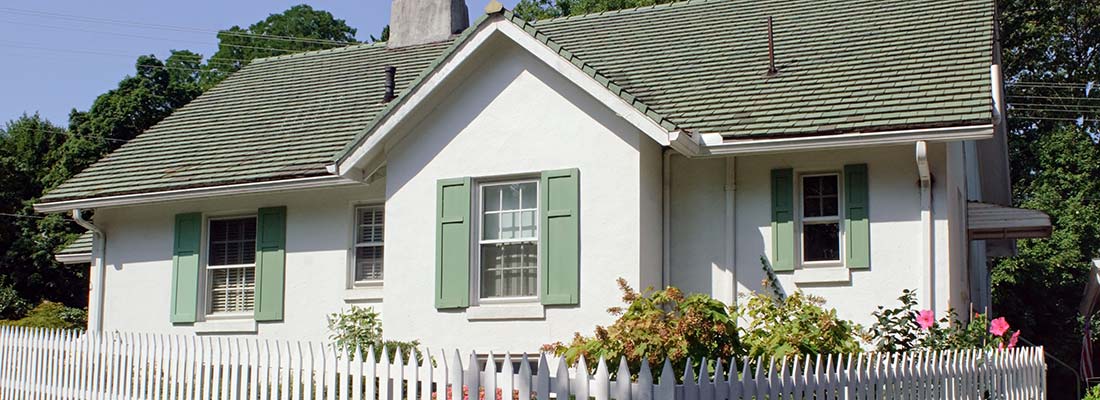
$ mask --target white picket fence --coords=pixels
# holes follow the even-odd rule
[[[1022,348],[999,351],[955,351],[894,354],[866,353],[783,360],[731,360],[724,362],[703,361],[698,369],[686,368],[677,383],[672,365],[666,361],[657,380],[644,362],[639,371],[629,371],[622,361],[613,375],[606,361],[600,358],[592,375],[582,358],[572,369],[561,359],[505,355],[502,362],[488,362],[471,353],[464,365],[458,351],[431,353],[420,363],[397,354],[392,361],[384,353],[376,363],[372,349],[364,360],[354,355],[341,356],[326,344],[242,338],[141,334],[86,334],[82,332],[1,327],[0,332],[0,399],[322,399],[337,400],[388,399],[429,400],[610,399],[625,400],[680,399],[686,400],[763,399],[1045,399],[1045,371],[1042,348]],[[465,387],[471,395],[483,390],[489,396],[464,396]]]

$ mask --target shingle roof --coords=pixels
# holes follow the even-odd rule
[[[339,150],[383,108],[384,66],[396,66],[396,89],[401,91],[450,44],[444,42],[397,49],[387,49],[384,44],[357,45],[341,48],[256,60],[143,133],[44,196],[43,202],[71,199],[326,175],[325,164]]]
[[[55,257],[61,260],[66,260],[75,261],[75,259],[80,258],[80,262],[87,262],[86,259],[90,259],[91,255],[93,235],[91,232],[86,232],[75,239],[70,243],[55,254]]]
[[[776,1],[738,0],[693,0],[684,2],[528,23],[507,12],[503,15],[666,128],[736,137],[763,137],[844,133],[990,123],[992,106],[989,66],[992,61],[993,2],[989,0],[812,0]],[[394,50],[381,45],[364,45],[255,61],[221,84],[44,197],[45,202],[121,194],[325,175],[324,165],[364,136],[387,105],[381,103],[383,66],[397,65],[399,92],[440,62],[457,43],[448,42]],[[767,76],[766,19],[773,16],[777,75]],[[455,41],[464,40],[476,25]]]

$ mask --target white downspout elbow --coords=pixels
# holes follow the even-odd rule
[[[995,127],[1001,126],[1005,122],[1004,111],[1005,111],[1003,78],[1000,64],[992,64],[990,67],[993,106],[992,109],[992,122]]]
[[[922,260],[923,290],[923,302],[926,309],[935,311],[935,274],[934,231],[932,209],[932,179],[928,159],[927,141],[917,141],[915,151],[915,157],[919,178],[921,213]]]
[[[93,234],[90,279],[89,309],[88,332],[103,333],[103,321],[105,270],[105,237],[104,232],[90,221],[84,219],[81,209],[72,209],[72,218],[76,223]]]

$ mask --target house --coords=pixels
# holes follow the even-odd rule
[[[45,196],[35,207],[42,212],[67,212],[93,233],[90,329],[325,339],[327,315],[356,304],[380,310],[387,337],[449,348],[526,352],[612,321],[606,310],[621,303],[615,280],[621,277],[636,288],[671,285],[733,303],[740,295],[761,289],[764,257],[787,292],[799,289],[825,297],[842,317],[869,324],[875,305],[894,303],[904,288],[917,289],[923,307],[942,311],[989,306],[987,258],[1012,252],[1012,239],[1048,234],[1050,220],[1031,211],[1009,208],[1009,181],[994,4],[989,0],[756,2],[744,0],[699,0],[536,22],[525,21],[494,2],[471,24],[462,1],[394,0],[390,41],[257,60]]]

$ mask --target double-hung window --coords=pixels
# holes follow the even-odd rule
[[[479,185],[480,201],[480,219],[478,237],[478,280],[480,287],[480,299],[506,298],[535,298],[538,292],[539,226],[539,185],[537,180],[521,180],[508,182],[488,182]]]
[[[802,261],[809,264],[818,263],[832,263],[841,261],[840,203],[839,186],[839,173],[801,175],[801,247]]]
[[[384,208],[382,204],[356,207],[356,237],[354,247],[354,280],[356,284],[378,282],[383,280],[383,270]]]
[[[256,239],[256,217],[243,217],[211,219],[209,223],[209,252],[207,262],[207,280],[209,291],[207,312],[212,315],[242,313],[254,310],[255,291]]]

